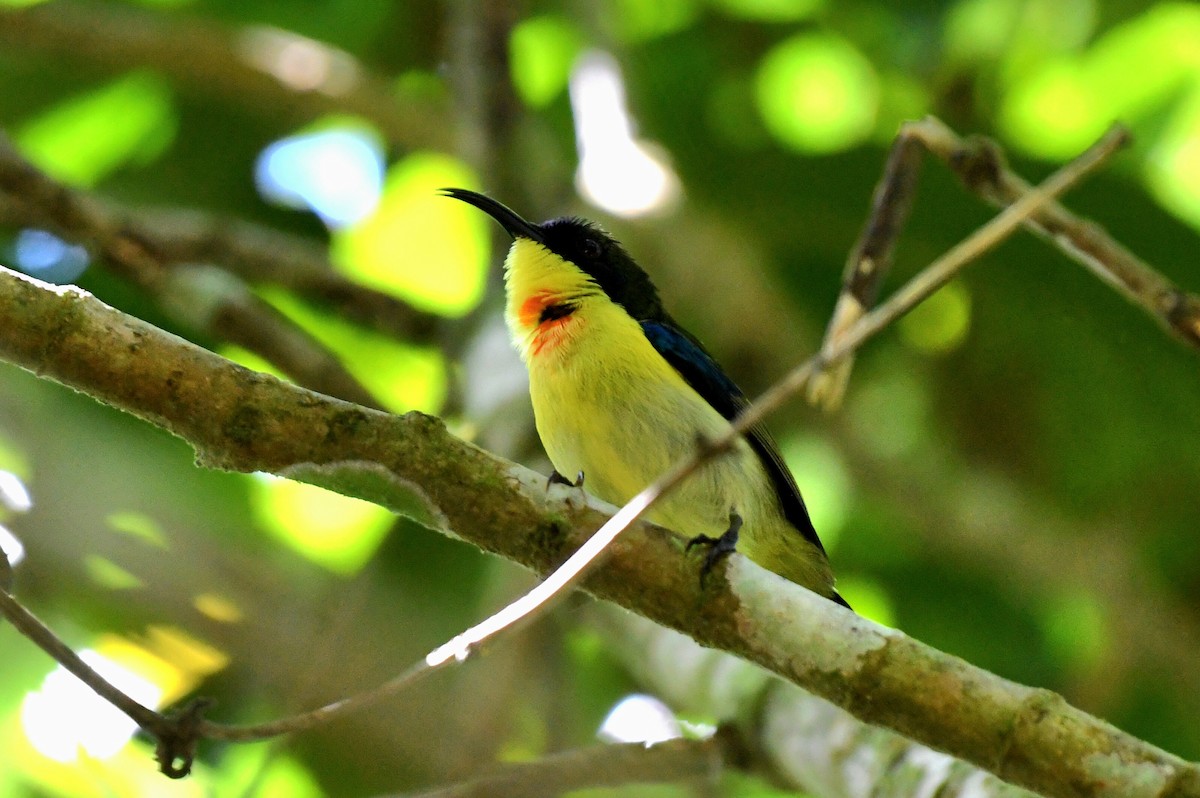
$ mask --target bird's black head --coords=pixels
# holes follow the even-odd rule
[[[531,224],[502,204],[484,195],[463,189],[442,189],[443,194],[471,204],[493,217],[514,238],[522,237],[535,241],[560,257],[572,263],[589,276],[612,301],[622,306],[630,316],[640,321],[662,318],[664,312],[656,289],[649,277],[616,240],[592,222],[575,217],[556,218],[539,225]]]
[[[542,243],[551,251],[574,264],[591,277],[612,301],[622,306],[636,320],[657,319],[662,313],[662,306],[656,289],[646,272],[635,262],[618,242],[594,223],[575,217],[566,217],[551,220],[539,226],[543,236]]]

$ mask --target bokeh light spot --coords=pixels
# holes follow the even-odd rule
[[[610,711],[600,726],[598,736],[603,740],[616,743],[643,743],[648,745],[682,737],[682,731],[680,725],[673,712],[660,700],[647,694],[632,694],[621,699]]]
[[[21,707],[21,723],[28,740],[42,755],[59,762],[72,762],[77,759],[81,748],[90,756],[99,759],[110,759],[129,741],[137,728],[136,723],[118,709],[100,697],[75,676],[59,665],[46,678],[40,688],[26,696]],[[89,649],[80,652],[80,658],[112,684],[143,705],[157,707],[162,695],[161,689],[152,682],[129,668]]]
[[[290,319],[337,355],[341,363],[377,398],[396,413],[411,410],[435,412],[440,408],[447,391],[446,367],[442,353],[434,347],[421,347],[405,344],[388,335],[364,328],[335,313],[317,310],[285,290],[267,287],[260,290],[260,295]],[[253,368],[265,370],[273,367],[256,357],[228,348],[242,362]]]
[[[552,15],[543,15],[523,20],[512,30],[510,46],[510,67],[514,88],[527,105],[538,108],[548,105],[566,88],[573,63],[583,48],[584,38],[577,25],[565,18]]]
[[[1001,122],[1007,135],[1027,151],[1046,158],[1060,159],[1074,156],[1101,135],[1110,121],[1077,64],[1064,61],[1015,86],[1004,99],[1001,112]]]
[[[90,258],[85,248],[68,242],[45,230],[27,228],[18,232],[11,246],[13,266],[23,272],[44,281],[56,284],[72,283],[80,277],[89,265]]]
[[[207,592],[195,596],[192,603],[196,610],[211,619],[223,623],[237,623],[243,619],[244,614],[238,605],[232,600],[215,593]]]
[[[1147,155],[1145,173],[1147,185],[1163,206],[1200,229],[1200,89],[1194,89],[1170,116],[1162,133]]]
[[[1058,596],[1048,604],[1041,616],[1043,634],[1048,647],[1058,660],[1073,668],[1086,669],[1097,665],[1103,657],[1109,645],[1109,637],[1103,609],[1097,598],[1086,591],[1079,591]]]
[[[22,562],[25,556],[25,548],[20,539],[4,526],[0,525],[0,550],[6,558],[9,568],[12,568]],[[0,584],[0,588],[9,589],[11,586]]]
[[[124,568],[107,558],[93,554],[88,554],[83,559],[84,568],[88,576],[96,585],[112,590],[123,590],[136,589],[142,587],[144,583],[141,579]]]
[[[269,741],[265,743],[231,746],[222,755],[219,771],[215,775],[220,787],[211,794],[223,796],[245,796],[249,798],[322,798],[328,794],[305,766],[295,758],[283,752],[277,742]]]
[[[855,574],[838,574],[836,588],[858,614],[884,626],[894,627],[896,622],[894,606],[890,596],[882,585],[873,579]]]
[[[204,678],[225,668],[229,662],[229,655],[175,626],[155,624],[148,627],[144,639],[136,643],[120,638],[106,636],[101,642],[100,651],[120,662],[137,663],[137,670],[149,678],[163,690],[163,702],[171,703],[191,691]]]
[[[135,511],[118,511],[108,515],[105,520],[108,527],[114,531],[140,540],[145,543],[164,549],[168,547],[167,538],[158,522],[146,514]]]
[[[0,469],[0,506],[10,511],[20,513],[28,512],[33,506],[32,498],[23,480],[16,474],[11,471]]]
[[[1071,158],[1097,138],[1117,118],[1135,127],[1153,120],[1155,128],[1161,115],[1193,90],[1200,72],[1200,5],[1179,3],[1161,3],[1113,27],[1083,52],[1042,59],[1035,67],[1013,72],[1010,90],[1003,97],[999,120],[1003,131],[1013,144],[1032,154],[1051,159]],[[1056,19],[1066,16],[1059,8],[1052,9]]]
[[[941,288],[899,320],[899,331],[903,340],[915,349],[926,354],[943,354],[958,348],[966,338],[970,325],[971,302],[968,290],[961,281],[954,281]]]
[[[379,202],[382,190],[384,163],[382,145],[375,133],[364,125],[336,125],[325,129],[303,133],[274,142],[262,151],[255,168],[256,184],[264,197],[286,207],[308,209],[315,213],[330,227],[337,228],[359,221],[371,213]]]
[[[575,181],[580,192],[589,202],[615,215],[633,217],[664,211],[677,203],[681,193],[680,181],[670,166],[665,151],[656,144],[634,137],[634,124],[627,107],[623,80],[616,60],[606,53],[594,51],[582,57],[570,79],[570,94],[575,123],[576,144],[580,159]]]
[[[657,0],[650,2],[643,0],[614,0],[613,13],[603,15],[607,24],[611,25],[617,38],[627,42],[642,42],[683,30],[693,24],[699,15],[699,0]]]
[[[847,149],[866,139],[873,130],[879,103],[879,80],[871,63],[848,42],[832,34],[806,33],[791,38],[778,45],[765,56],[759,68],[756,85],[759,111],[769,131],[786,145],[805,152],[828,153]]]

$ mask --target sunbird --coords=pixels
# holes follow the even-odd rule
[[[651,279],[616,240],[592,222],[569,216],[533,225],[502,204],[480,193],[451,187],[441,193],[479,208],[497,221],[514,240],[504,264],[507,327],[527,369],[537,430],[554,469],[551,480],[584,486],[598,498],[619,506],[625,503],[706,439],[716,439],[749,401],[696,338],[678,325],[667,312]],[[849,607],[834,588],[832,570],[795,481],[769,432],[759,423],[740,438],[732,452],[711,460],[649,509],[649,520],[691,538],[687,547],[708,546],[700,578],[735,548],[762,566],[837,603]],[[573,483],[562,475],[579,475]]]

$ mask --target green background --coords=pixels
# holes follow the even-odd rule
[[[751,395],[817,349],[891,139],[902,120],[934,113],[960,132],[994,136],[1024,176],[1037,181],[1122,119],[1136,143],[1066,201],[1178,284],[1200,289],[1195,253],[1200,204],[1200,12],[1197,4],[1023,0],[895,3],[769,0],[436,3],[178,0],[174,2],[0,4],[0,125],[29,159],[58,179],[136,209],[181,207],[288,231],[325,248],[343,274],[445,319],[422,340],[396,340],[277,287],[258,286],[259,295],[326,345],[387,409],[436,412],[460,435],[546,473],[515,357],[503,343],[499,270],[504,244],[480,215],[434,195],[443,184],[485,189],[532,219],[575,212],[602,221],[650,272],[675,316],[702,339]],[[1200,754],[1200,359],[1148,317],[1046,242],[1020,233],[862,351],[842,410],[827,416],[796,401],[771,419],[850,601],[865,614],[1004,677],[1061,692],[1074,704],[1189,760]],[[93,648],[155,677],[172,698],[196,690],[219,699],[216,719],[244,723],[306,708],[382,681],[531,583],[526,572],[368,506],[279,480],[198,470],[182,441],[10,366],[0,366],[0,467],[28,487],[33,508],[0,515],[28,552],[16,571],[18,595],[77,648]],[[413,694],[295,738],[258,746],[204,745],[195,778],[175,785],[156,775],[148,745],[139,741],[113,759],[57,764],[30,749],[21,715],[53,664],[8,627],[0,627],[0,792],[7,795],[368,795],[454,781],[495,759],[519,761],[590,742],[608,709],[638,686],[571,608]],[[578,157],[568,79],[572,63],[589,50],[606,50],[619,64],[636,133],[671,166],[682,198],[648,216],[621,218],[587,203],[573,189]],[[375,146],[386,164],[382,199],[371,217],[330,232],[316,215],[266,201],[255,188],[255,159],[274,141],[330,129],[349,131]],[[927,163],[887,292],[991,216],[938,163]],[[76,282],[107,302],[260,369],[274,366],[210,333],[98,260]],[[322,92],[267,75],[284,45],[339,89]],[[18,268],[18,226],[0,227],[0,263]],[[765,795],[757,779],[727,779],[716,794]],[[641,787],[610,794],[691,795],[686,787]]]

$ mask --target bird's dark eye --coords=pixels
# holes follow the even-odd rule
[[[599,242],[594,239],[589,237],[584,237],[581,243],[581,251],[584,256],[591,259],[598,258],[602,253],[602,248]]]

